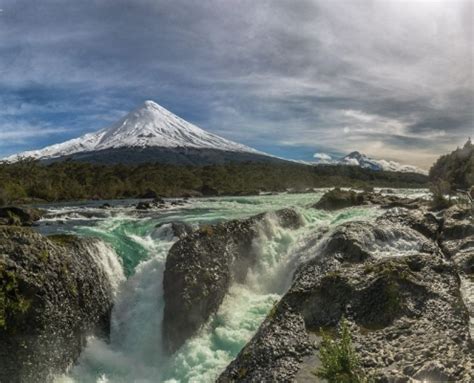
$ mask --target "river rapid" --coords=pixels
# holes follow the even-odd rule
[[[306,245],[312,241],[323,241],[332,228],[344,222],[356,220],[372,221],[383,212],[378,207],[361,207],[329,212],[307,207],[318,201],[325,189],[314,193],[300,194],[284,194],[248,197],[228,197],[192,199],[182,206],[175,205],[163,210],[139,211],[132,206],[135,201],[108,201],[113,207],[104,210],[99,207],[104,201],[84,202],[76,204],[60,204],[43,206],[49,213],[37,228],[43,234],[68,233],[101,238],[107,245],[98,256],[116,288],[115,305],[112,313],[110,341],[105,341],[91,336],[76,365],[65,375],[55,377],[55,383],[75,382],[79,383],[180,382],[212,382],[239,352],[256,331],[273,306],[289,287],[294,270],[300,264],[314,255],[305,252]],[[270,219],[255,244],[259,254],[258,262],[248,274],[245,283],[232,285],[221,307],[196,336],[190,339],[170,358],[162,352],[161,328],[164,304],[162,283],[167,253],[177,238],[173,236],[170,223],[180,221],[196,226],[249,217],[259,213],[273,211],[285,207],[293,207],[302,215],[305,225],[297,230],[282,229]],[[413,197],[426,196],[426,190],[399,190],[397,194]],[[121,269],[110,263],[110,250],[122,265]]]

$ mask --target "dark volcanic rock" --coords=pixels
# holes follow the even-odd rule
[[[282,303],[270,313],[254,338],[246,345],[237,358],[217,380],[222,383],[239,382],[292,382],[295,375],[298,371],[303,357],[309,355],[314,352],[314,347],[305,329],[305,323],[301,315],[293,311],[291,307]]]
[[[422,206],[426,205],[426,201],[419,199],[400,198],[396,196],[390,195],[389,196],[378,193],[370,192],[358,192],[351,190],[343,190],[336,188],[325,193],[317,203],[313,205],[314,208],[326,210],[334,210],[356,206],[367,205],[379,205],[383,208],[388,209],[399,207],[409,209],[417,209]]]
[[[325,243],[314,245],[315,257],[297,269],[292,286],[268,316],[254,337],[220,376],[218,382],[294,381],[299,371],[311,369],[304,363],[318,357],[318,344],[310,341],[321,327],[335,327],[344,316],[350,322],[355,346],[365,372],[377,382],[407,382],[410,378],[437,379],[443,381],[471,382],[474,364],[469,329],[469,316],[460,292],[460,281],[455,264],[445,259],[436,242],[441,223],[435,228],[436,218],[421,212],[416,213],[400,210],[387,212],[373,224],[353,222],[337,227]]]
[[[156,198],[151,201],[141,201],[137,203],[136,208],[138,210],[147,210],[159,208],[164,208],[166,203],[162,198]]]
[[[210,315],[216,312],[227,292],[232,280],[243,282],[249,269],[255,262],[257,255],[257,249],[254,245],[256,240],[262,231],[268,231],[269,219],[276,220],[280,226],[288,228],[297,228],[303,224],[301,218],[294,210],[284,209],[270,214],[263,214],[244,220],[236,220],[214,225],[204,226],[176,243],[171,249],[167,258],[164,276],[164,294],[165,304],[163,326],[163,336],[165,349],[171,353],[175,351],[206,322]]]
[[[397,209],[388,212],[382,217],[387,224],[391,223],[409,227],[417,231],[430,240],[437,240],[442,224],[442,219],[436,216],[425,207],[423,207],[415,210]]]
[[[452,257],[461,252],[465,253],[469,251],[474,251],[474,217],[472,211],[469,207],[454,206],[443,212],[443,226],[440,238],[440,243],[443,249],[448,255]]]
[[[416,252],[435,252],[435,244],[416,230],[409,227],[394,219],[395,213],[389,212],[376,220],[374,223],[366,222],[349,222],[341,225],[334,229],[331,235],[319,250],[320,255],[323,259],[318,258],[312,261],[332,265],[332,260],[355,263],[362,262],[375,256],[386,256],[396,251],[401,255],[405,255]]]
[[[453,262],[456,266],[462,282],[462,291],[465,303],[470,313],[471,318],[474,318],[474,297],[472,293],[474,290],[474,213],[470,206],[454,206],[443,212],[443,228],[438,240],[444,252]],[[471,336],[474,332],[474,327],[471,326]]]
[[[357,206],[361,205],[365,203],[362,193],[358,193],[354,191],[350,190],[343,190],[336,188],[325,193],[317,203],[313,207],[318,209],[331,210],[335,210],[349,207],[353,206]]]
[[[0,225],[2,224],[24,226],[30,226],[37,221],[42,217],[43,213],[40,209],[30,208],[23,208],[12,206],[8,207],[0,207]]]
[[[157,224],[155,227],[160,228],[166,225],[169,225],[169,228],[173,237],[177,237],[181,239],[190,234],[194,231],[194,229],[190,224],[183,222],[175,221],[177,222],[171,222],[170,224],[164,223]]]
[[[193,227],[189,224],[182,222],[172,222],[171,224],[171,228],[173,232],[174,236],[175,236],[181,239],[190,234],[194,231]]]
[[[153,207],[151,202],[149,201],[141,201],[137,203],[136,208],[138,210],[148,210],[152,208]]]
[[[31,383],[52,381],[52,374],[63,373],[78,357],[85,343],[87,334],[108,334],[110,312],[112,305],[112,291],[109,279],[93,257],[97,241],[90,239],[80,239],[70,236],[57,236],[53,239],[48,239],[29,229],[6,226],[0,229],[0,381]]]

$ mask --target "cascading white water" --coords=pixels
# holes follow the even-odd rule
[[[300,263],[315,255],[305,249],[315,247],[307,245],[322,240],[318,233],[345,222],[356,220],[371,220],[382,212],[376,208],[362,208],[348,209],[337,212],[326,212],[305,208],[308,204],[317,201],[318,195],[298,195],[227,198],[208,200],[197,200],[182,210],[163,213],[157,218],[140,219],[123,216],[110,217],[91,227],[75,228],[83,234],[98,236],[109,242],[121,257],[129,277],[120,286],[112,316],[111,338],[109,343],[95,338],[90,339],[78,362],[66,376],[57,377],[56,382],[94,383],[99,382],[123,383],[134,382],[148,383],[161,382],[212,382],[254,334],[265,317],[290,284],[293,271]],[[260,236],[254,243],[259,255],[256,265],[250,270],[245,283],[232,285],[219,310],[197,334],[186,342],[172,357],[166,358],[161,351],[161,324],[163,312],[163,298],[162,283],[165,261],[169,249],[176,240],[172,235],[166,222],[181,221],[192,223],[214,222],[249,216],[262,212],[289,206],[304,206],[299,210],[305,221],[305,226],[297,230],[282,229],[270,215],[260,226]]]
[[[89,253],[106,274],[109,280],[112,290],[113,294],[116,295],[121,284],[125,281],[125,277],[122,264],[119,259],[116,253],[111,246],[100,240],[97,240],[87,246]]]

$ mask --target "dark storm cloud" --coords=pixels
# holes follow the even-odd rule
[[[211,1],[109,0],[61,1],[57,0],[27,1],[0,1],[0,136],[4,137],[1,149],[5,154],[23,148],[37,147],[36,135],[55,134],[51,140],[55,142],[102,126],[146,99],[153,99],[186,119],[226,137],[275,152],[295,155],[297,147],[306,157],[310,150],[344,153],[356,149],[372,155],[427,165],[440,153],[460,144],[473,129],[473,77],[472,4],[469,0],[411,1],[313,1],[271,0]],[[14,139],[15,124],[19,125],[18,139]]]
[[[472,127],[472,115],[467,114],[464,116],[455,116],[451,117],[447,116],[429,117],[414,124],[408,126],[408,130],[412,133],[417,134],[437,132],[444,132],[452,130],[457,131],[463,128],[467,128]]]

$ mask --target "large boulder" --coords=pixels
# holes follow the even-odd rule
[[[471,318],[474,318],[474,222],[474,213],[471,207],[467,205],[457,205],[443,211],[442,229],[438,240],[440,245],[447,257],[449,257],[456,266],[461,280],[461,291],[463,295],[465,303],[470,313]],[[474,336],[474,319],[471,320],[471,336]]]
[[[439,239],[442,247],[448,256],[453,257],[459,253],[474,252],[474,217],[472,209],[467,206],[462,206],[456,205],[443,212],[442,221],[442,231]]]
[[[350,190],[343,190],[336,188],[325,193],[317,203],[313,207],[318,209],[329,210],[335,210],[355,206],[363,205],[365,202],[362,193],[358,193],[354,191]]]
[[[0,225],[4,224],[5,225],[30,226],[41,218],[43,214],[42,210],[34,208],[19,207],[13,206],[7,207],[0,207]]]
[[[304,371],[314,370],[319,359],[320,328],[334,329],[344,316],[349,321],[356,350],[364,371],[377,382],[406,382],[413,378],[471,382],[474,364],[469,331],[469,316],[460,291],[461,284],[455,264],[444,258],[435,240],[420,233],[430,234],[432,230],[424,230],[433,222],[430,216],[414,216],[399,210],[400,217],[395,218],[396,212],[391,211],[372,224],[355,222],[337,227],[323,244],[315,242],[313,250],[315,257],[297,269],[292,286],[268,316],[256,334],[219,378],[218,382],[297,381]],[[414,222],[422,222],[426,218],[421,232],[411,227]]]
[[[258,252],[255,242],[263,231],[268,231],[268,225],[279,225],[283,227],[295,229],[302,225],[301,217],[292,209],[284,209],[270,214],[261,214],[245,220],[235,220],[215,225],[202,226],[199,230],[189,234],[173,245],[167,258],[163,284],[165,305],[163,325],[162,329],[165,349],[170,353],[174,352],[208,320],[211,314],[216,312],[225,296],[232,281],[244,282],[248,269],[255,263]]]
[[[383,208],[388,209],[398,207],[412,210],[417,209],[427,204],[427,202],[421,199],[414,199],[398,197],[393,195],[386,195],[378,193],[365,191],[363,192],[358,192],[351,190],[344,190],[336,188],[325,193],[317,203],[312,206],[315,208],[325,210],[336,210],[350,207],[366,205],[379,205]]]
[[[136,204],[135,208],[138,210],[146,210],[162,208],[166,207],[166,201],[159,197],[149,201],[141,201]]]
[[[185,222],[175,221],[170,223],[160,223],[155,226],[158,230],[159,235],[163,235],[167,236],[174,237],[181,239],[190,234],[195,230],[192,225]]]
[[[105,244],[93,239],[81,239],[71,236],[59,236],[49,239],[29,229],[10,226],[0,227],[0,382],[16,382],[31,383],[51,381],[54,374],[63,373],[78,357],[86,341],[86,337],[91,334],[96,334],[106,337],[109,330],[109,323],[113,297],[112,282],[105,270],[99,265],[99,258],[103,252]]]
[[[407,255],[420,252],[427,252],[431,253],[436,251],[436,245],[431,239],[426,237],[416,229],[402,223],[393,216],[399,215],[399,217],[413,217],[410,215],[406,216],[403,212],[397,214],[391,211],[372,222],[359,222],[355,221],[342,224],[335,228],[328,239],[318,248],[319,256],[312,261],[316,262],[322,266],[331,266],[332,268],[334,260],[340,262],[359,263],[375,257],[389,256],[394,253],[401,255]],[[429,223],[422,225],[419,223],[423,227]],[[305,266],[311,265],[311,262]]]
[[[426,206],[420,208],[415,210],[403,209],[393,209],[388,211],[382,218],[388,225],[393,224],[404,226],[407,226],[412,229],[419,232],[421,234],[431,240],[437,240],[439,236],[443,221],[442,217],[439,217],[428,210]]]

